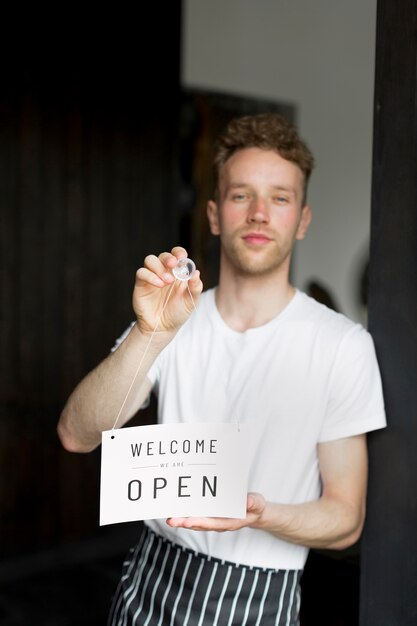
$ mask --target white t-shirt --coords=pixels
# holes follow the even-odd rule
[[[380,378],[372,340],[368,332],[361,326],[334,312],[298,291],[284,310],[269,323],[242,333],[232,330],[222,319],[215,304],[214,289],[201,295],[198,308],[158,358],[148,375],[158,396],[159,421],[163,423],[236,421],[250,425],[253,445],[250,462],[249,491],[261,492],[268,501],[283,503],[301,503],[317,499],[320,494],[320,481],[316,443],[329,441],[368,432],[386,426]],[[232,562],[263,567],[285,569],[302,569],[309,549],[279,539],[265,531],[246,528],[232,533],[200,532],[169,528],[163,520],[151,520],[146,523],[156,532],[183,546]]]

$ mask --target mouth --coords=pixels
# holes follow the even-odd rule
[[[250,245],[264,245],[270,242],[271,240],[268,236],[262,233],[257,232],[253,232],[247,234],[242,237],[245,242]]]

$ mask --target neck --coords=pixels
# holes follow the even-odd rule
[[[295,290],[288,280],[288,267],[280,268],[281,271],[269,274],[252,276],[239,274],[234,271],[230,271],[228,267],[222,264],[220,274],[219,285],[216,291],[216,303],[220,314],[229,327],[239,332],[243,332],[249,329],[264,325],[278,315],[287,305],[295,294]]]

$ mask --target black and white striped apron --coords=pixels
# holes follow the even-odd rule
[[[130,553],[123,567],[123,574],[113,601],[108,626],[298,626],[300,595],[299,582],[302,570],[276,570],[238,565],[183,548],[154,533],[144,525],[138,544]]]

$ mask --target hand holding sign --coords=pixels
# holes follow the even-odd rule
[[[181,247],[174,247],[170,253],[166,252],[162,253],[158,256],[150,255],[145,258],[144,266],[137,271],[133,299],[133,306],[138,322],[139,329],[143,332],[153,332],[157,323],[159,332],[163,331],[176,332],[179,328],[188,318],[194,308],[193,299],[197,300],[203,288],[199,272],[195,271],[188,281],[178,280],[174,287],[175,278],[172,271],[178,264],[179,260],[188,257],[185,249]]]
[[[246,527],[255,527],[260,520],[265,509],[266,503],[265,499],[261,494],[255,493],[250,493],[247,497],[247,503],[246,518],[202,517],[193,517],[167,518],[167,524],[172,527],[183,528],[198,531],[214,531],[218,532],[233,531]]]

